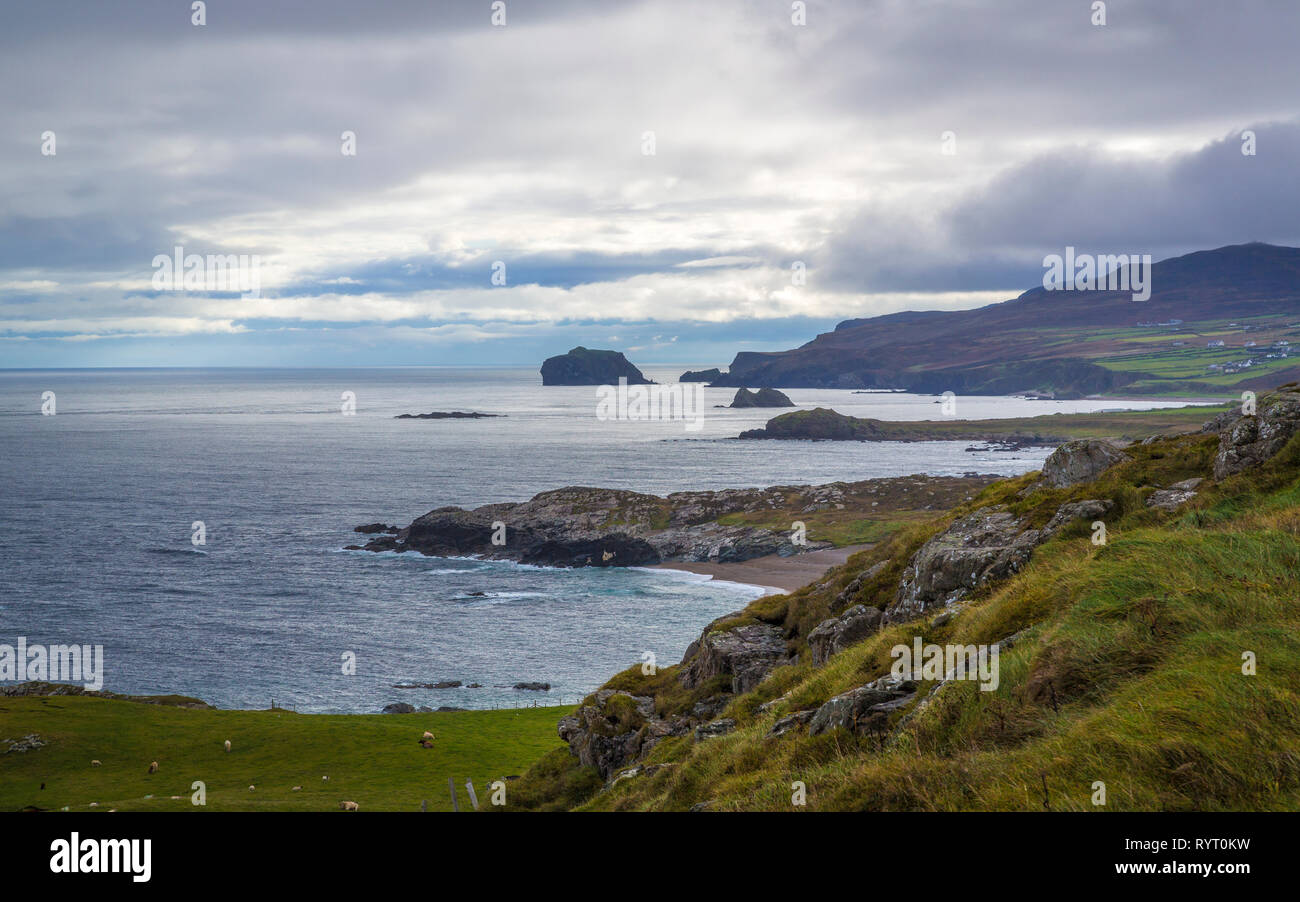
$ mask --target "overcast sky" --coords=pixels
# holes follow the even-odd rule
[[[441,3],[428,0],[208,0],[205,26],[192,25],[191,0],[0,2],[0,366],[534,363],[577,344],[625,350],[633,361],[725,365],[736,351],[793,348],[840,320],[908,309],[954,309],[1005,300],[1040,282],[1044,257],[1072,244],[1083,252],[1167,255],[1255,240],[1300,246],[1300,4],[1289,0],[1112,0],[1099,27],[1090,0],[808,0],[802,26],[788,0],[623,3],[505,0],[505,26],[493,25],[492,0]],[[187,254],[258,254],[261,293],[154,290],[154,258],[180,245]],[[1242,154],[1242,131],[1255,132],[1256,155]],[[343,154],[343,132],[355,133],[355,155]],[[491,281],[499,260],[506,284]]]

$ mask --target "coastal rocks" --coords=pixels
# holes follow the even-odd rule
[[[1300,390],[1284,389],[1258,400],[1257,414],[1246,415],[1237,410],[1231,411],[1207,423],[1204,431],[1219,431],[1219,445],[1213,465],[1214,479],[1221,479],[1263,463],[1279,452],[1300,427]]]
[[[640,370],[628,361],[622,353],[611,350],[594,350],[579,346],[562,355],[551,357],[544,361],[540,370],[544,386],[565,385],[614,385],[622,378],[630,385],[649,385],[654,383],[643,375]]]
[[[1045,462],[1042,469],[1042,479],[1049,487],[1061,488],[1093,480],[1112,465],[1132,459],[1110,443],[1098,440],[1069,441],[1055,449]]]
[[[744,388],[739,388],[736,393],[730,405],[731,408],[748,408],[759,407],[768,408],[791,407],[795,406],[788,396],[778,390],[771,388],[761,388],[756,393]]]
[[[437,508],[418,518],[407,527],[391,533],[379,523],[363,528],[375,534],[363,550],[404,552],[409,550],[432,556],[481,556],[547,566],[645,566],[671,560],[737,562],[772,554],[789,555],[828,547],[828,542],[810,542],[796,547],[789,533],[756,526],[720,525],[715,518],[737,509],[769,510],[782,495],[775,490],[732,490],[714,493],[688,493],[666,499],[624,490],[571,487],[539,493],[526,503],[489,504],[472,510],[450,507]]]
[[[879,630],[883,615],[879,609],[867,607],[859,604],[848,609],[838,616],[822,622],[809,633],[807,640],[813,664],[819,666],[825,663],[831,656],[849,646],[864,639]]]
[[[420,683],[393,684],[392,688],[401,689],[444,689],[459,688],[463,685],[461,681],[457,680],[431,682]]]
[[[678,381],[683,383],[690,382],[712,382],[722,378],[722,373],[717,367],[700,371],[687,371],[680,376]]]
[[[551,688],[549,683],[541,682],[518,682],[511,687],[516,690],[537,691],[547,692]]]
[[[1198,494],[1196,489],[1204,480],[1198,477],[1171,484],[1168,488],[1158,490],[1146,499],[1146,506],[1168,511],[1172,511],[1193,498]]]
[[[699,639],[688,648],[679,680],[685,688],[694,689],[717,676],[731,676],[731,692],[738,694],[749,692],[761,682],[773,668],[784,662],[786,655],[786,645],[781,628],[759,623],[741,626],[725,631],[714,631],[711,624]]]
[[[395,535],[398,531],[397,527],[377,522],[354,527],[354,531],[363,534],[391,534]]]
[[[809,721],[808,732],[811,737],[840,727],[856,733],[871,731],[882,727],[892,713],[909,704],[915,698],[916,684],[909,680],[899,680],[889,675],[836,696],[817,709]]]
[[[888,559],[877,563],[861,573],[856,577],[836,596],[835,607],[843,607],[854,601],[862,586],[873,579],[888,566]]]
[[[383,707],[382,713],[387,714],[405,714],[416,713],[416,707],[407,703],[393,703]]]

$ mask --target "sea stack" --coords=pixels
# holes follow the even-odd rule
[[[617,384],[620,378],[626,379],[628,385],[648,385],[654,383],[643,375],[639,369],[628,361],[620,351],[588,349],[579,345],[565,354],[548,358],[541,366],[543,385],[606,385]]]

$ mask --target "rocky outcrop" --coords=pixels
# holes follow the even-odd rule
[[[579,346],[562,355],[551,357],[544,361],[540,370],[544,386],[565,385],[615,385],[621,379],[626,379],[628,385],[648,385],[654,383],[643,375],[640,370],[628,361],[622,353],[611,350],[594,350]]]
[[[833,410],[819,407],[812,410],[801,410],[773,418],[763,428],[743,431],[739,439],[855,440],[861,441],[882,440],[885,433],[873,420],[857,418],[841,414]]]
[[[697,371],[688,371],[682,374],[679,378],[679,382],[712,382],[722,378],[722,374],[718,368],[712,368],[707,370]]]
[[[814,708],[810,708],[780,718],[775,722],[766,735],[767,738],[775,738],[792,731],[809,722],[818,711]]]
[[[396,419],[471,419],[504,417],[504,414],[493,414],[477,412],[466,412],[454,411],[448,412],[437,411],[423,414],[403,414],[395,416]]]
[[[817,709],[809,721],[808,730],[810,737],[838,728],[846,729],[857,734],[882,729],[892,714],[909,704],[916,696],[916,682],[887,675],[865,685],[836,696]]]
[[[773,388],[761,388],[756,393],[745,388],[739,388],[736,393],[730,405],[731,408],[749,408],[758,407],[767,408],[794,407],[795,405],[786,394]]]
[[[1054,450],[1042,467],[1042,479],[1048,486],[1060,488],[1094,480],[1109,467],[1132,458],[1109,443],[1098,440],[1079,440],[1065,443]]]
[[[946,530],[930,539],[913,556],[904,570],[894,601],[886,608],[885,619],[888,623],[905,622],[916,618],[932,608],[949,606],[988,582],[1005,578],[1019,571],[1028,561],[1034,548],[1046,541],[1067,524],[1081,518],[1096,518],[1110,509],[1112,501],[1091,499],[1063,505],[1043,529],[1030,529],[1024,520],[1001,508],[983,508],[952,523]]]
[[[1213,465],[1214,479],[1221,479],[1263,463],[1278,453],[1300,427],[1300,390],[1287,387],[1258,399],[1256,414],[1246,415],[1238,407],[1207,423],[1204,431],[1219,432],[1219,445]]]
[[[1155,491],[1145,502],[1147,506],[1168,511],[1172,511],[1189,501],[1198,494],[1196,489],[1204,480],[1198,477],[1174,483],[1166,488]]]
[[[436,508],[400,530],[376,529],[377,523],[358,529],[376,535],[363,548],[372,551],[413,551],[432,556],[480,556],[546,566],[577,567],[641,566],[668,561],[702,561],[739,562],[771,554],[790,555],[830,547],[828,542],[812,541],[797,546],[788,532],[753,526],[718,524],[716,519],[726,513],[742,511],[769,511],[787,495],[779,488],[678,494],[664,498],[621,490],[572,487],[541,493],[523,504],[493,504],[470,510],[454,507]],[[815,500],[820,490],[829,493],[823,501],[813,500],[814,510],[831,506],[838,491],[834,485],[808,490]]]
[[[731,676],[731,692],[739,694],[751,691],[777,666],[786,662],[786,644],[780,628],[766,624],[749,624],[722,631],[713,629],[716,620],[704,632],[700,639],[688,646],[678,679],[685,688],[694,689],[719,676]],[[719,620],[725,620],[736,615],[732,614]]]
[[[848,609],[838,616],[822,622],[809,633],[807,640],[813,664],[819,666],[825,663],[831,656],[873,634],[879,630],[883,616],[881,610],[858,604]]]
[[[696,727],[694,731],[694,738],[699,741],[728,734],[736,728],[736,720],[729,718],[715,721]]]

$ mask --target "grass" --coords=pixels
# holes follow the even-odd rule
[[[876,548],[861,552],[822,585],[755,601],[736,622],[759,620],[784,626],[792,652],[802,649],[808,630],[842,605],[833,599],[853,577],[878,560],[891,562],[849,602],[885,605],[910,554],[954,517],[987,504],[1005,505],[1037,526],[1067,500],[1110,498],[1107,544],[1092,545],[1087,523],[1076,524],[1036,551],[1028,566],[1007,581],[981,590],[949,622],[893,625],[814,668],[807,661],[778,669],[751,693],[734,698],[723,715],[738,720],[735,732],[700,742],[686,735],[661,742],[643,763],[669,765],[603,788],[588,781],[589,795],[548,793],[548,783],[531,771],[522,781],[529,799],[585,810],[683,810],[704,802],[710,810],[791,810],[792,783],[806,784],[808,810],[1295,810],[1300,807],[1300,435],[1268,464],[1216,483],[1207,480],[1199,497],[1173,514],[1148,508],[1143,502],[1157,486],[1209,473],[1217,440],[1212,436],[1182,436],[1126,449],[1134,459],[1081,486],[1021,494],[1033,475],[993,483],[971,502],[927,524],[906,526]],[[810,708],[889,671],[891,648],[920,635],[925,643],[990,644],[1018,632],[1020,640],[1001,655],[999,687],[987,693],[971,682],[948,683],[924,708],[898,712],[880,734],[854,735],[840,729],[812,738],[802,729],[774,739],[765,735],[779,717]],[[685,693],[668,667],[649,680],[629,670],[609,685],[656,697],[657,708],[684,711],[703,693]],[[557,755],[550,762],[547,779],[581,770]],[[923,682],[917,699],[925,698],[936,685]],[[1256,662],[1254,674],[1244,672],[1244,656]],[[1106,804],[1093,804],[1102,783]]]
[[[194,780],[206,783],[207,811],[283,810],[337,810],[342,800],[356,801],[362,810],[419,810],[423,798],[435,812],[452,810],[447,778],[454,777],[462,811],[471,807],[463,784],[472,778],[481,806],[488,806],[490,782],[522,773],[534,762],[561,745],[555,725],[567,708],[537,708],[400,715],[302,715],[279,711],[199,710],[79,696],[0,698],[0,738],[15,739],[35,732],[50,744],[31,751],[0,754],[0,811],[26,808],[85,810],[95,801],[99,810],[164,811],[205,810],[190,804]],[[436,736],[433,749],[423,749],[416,742],[427,728]],[[156,775],[145,772],[153,759],[160,763]],[[233,742],[230,754],[222,748],[226,738]]]

